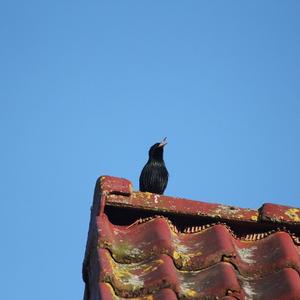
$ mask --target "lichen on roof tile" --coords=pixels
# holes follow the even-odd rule
[[[295,222],[300,222],[300,209],[294,208],[290,208],[288,209],[283,213],[286,215],[292,220]]]
[[[106,176],[100,179],[97,184],[101,195],[96,194],[93,208],[83,270],[86,284],[86,295],[97,293],[105,300],[121,300],[125,299],[144,300],[206,299],[206,297],[213,299],[245,299],[300,300],[300,242],[300,209],[291,207],[267,203],[258,210],[247,209],[219,204],[195,201],[174,197],[132,191],[132,186],[129,180]],[[97,210],[101,201],[103,209]],[[95,289],[98,283],[99,289]]]
[[[242,286],[245,293],[245,300],[254,300],[256,298],[257,294],[255,291],[255,288],[251,285],[249,281],[245,280],[242,281]]]
[[[245,248],[240,248],[236,247],[238,254],[243,261],[249,264],[253,264],[257,261],[253,258],[255,257],[253,251],[257,250],[257,246],[251,246],[253,247]]]

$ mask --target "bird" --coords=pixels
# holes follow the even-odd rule
[[[149,152],[149,158],[142,170],[139,179],[139,187],[141,192],[148,192],[162,195],[166,188],[168,181],[169,174],[165,165],[163,157],[163,153],[164,147],[167,143],[166,138],[164,138],[160,143],[156,143],[150,147]]]

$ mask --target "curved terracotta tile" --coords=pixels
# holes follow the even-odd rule
[[[269,203],[264,203],[260,211],[260,218],[265,221],[268,221],[280,223],[285,223],[300,224],[300,208],[298,208],[287,206],[280,205]]]
[[[100,299],[107,300],[176,300],[178,299],[174,291],[170,289],[163,289],[158,291],[157,293],[140,297],[128,298],[120,297],[116,295],[111,285],[110,284],[101,282],[99,285]]]
[[[263,239],[256,241],[250,242],[235,240],[234,243],[237,254],[236,256],[231,258],[230,261],[235,264],[242,275],[261,276],[272,273],[287,267],[291,267],[300,272],[300,258],[297,247],[287,232],[276,232]]]
[[[124,264],[116,263],[112,258],[108,250],[100,249],[99,252],[100,265],[102,270],[100,277],[100,281],[110,283],[114,288],[118,296],[128,297],[141,296],[152,294],[161,289],[166,288],[170,288],[178,294],[180,298],[194,299],[198,299],[205,296],[216,297],[222,297],[226,295],[228,290],[234,291],[237,293],[241,293],[241,288],[238,282],[234,269],[231,264],[222,262],[215,265],[202,271],[186,272],[180,271],[175,267],[171,258],[166,255],[161,255],[158,259],[146,261],[141,263]]]
[[[115,260],[121,262],[134,262],[141,261],[160,254],[167,254],[173,257],[175,265],[180,269],[187,270],[196,270],[205,268],[221,261],[224,255],[230,256],[234,255],[234,248],[231,235],[226,227],[221,225],[215,225],[201,232],[193,234],[176,233],[171,230],[167,220],[165,218],[157,217],[145,223],[130,227],[130,228],[112,225],[104,214],[98,224],[101,224],[100,247],[110,249]]]
[[[101,222],[100,247],[109,249],[116,261],[123,262],[137,262],[157,256],[161,254],[167,254],[172,257],[177,268],[184,270],[200,270],[213,265],[223,260],[233,263],[242,275],[261,276],[278,270],[287,267],[292,267],[300,272],[300,266],[299,247],[296,246],[287,232],[276,232],[258,241],[244,241],[235,239],[224,225],[215,225],[204,230],[193,234],[176,233],[170,229],[169,223],[166,219],[159,217],[153,219],[149,221],[129,228],[122,226],[115,226],[111,224],[105,215],[102,215]]]
[[[83,268],[83,277],[86,284],[86,297],[92,294],[91,299],[98,299],[98,289],[102,299],[130,299],[143,300],[204,299],[208,297],[230,300],[236,299],[267,300],[300,300],[300,257],[299,226],[300,209],[267,203],[259,210],[253,210],[218,204],[202,202],[148,193],[132,192],[131,181],[109,176],[99,178],[96,186]],[[132,226],[117,226],[110,223],[104,212],[111,213],[111,219],[123,224],[127,224],[141,212],[141,217],[157,214],[172,215],[182,227],[186,227],[187,231],[196,231],[189,224],[202,224],[206,222],[217,222],[221,220],[241,234],[245,234],[245,240],[238,239],[226,225],[215,225],[203,230],[198,228],[195,233],[178,233],[172,224],[163,216],[146,222],[142,221]],[[295,236],[283,231],[272,233],[279,226],[285,225]],[[132,213],[128,219],[126,214],[130,209]],[[123,216],[122,220],[118,221],[118,216]],[[271,233],[257,234],[265,231]]]
[[[300,278],[298,273],[293,269],[289,268],[285,268],[277,272],[264,277],[259,279],[254,280],[241,278],[241,283],[247,299],[268,300],[300,300]]]

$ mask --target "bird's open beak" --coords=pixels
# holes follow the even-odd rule
[[[163,147],[167,144],[167,140],[166,142],[167,137],[165,137],[160,143],[158,147]]]

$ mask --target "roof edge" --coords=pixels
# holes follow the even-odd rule
[[[104,175],[97,180],[97,184],[102,193],[106,195],[112,195],[106,198],[106,205],[110,205],[115,206],[148,210],[170,212],[170,213],[194,215],[229,220],[234,220],[255,223],[259,222],[295,225],[300,225],[300,208],[293,207],[268,203],[264,203],[258,210],[226,205],[199,201],[144,192],[133,191],[131,181],[127,179]],[[121,195],[126,197],[116,197],[113,195]]]

